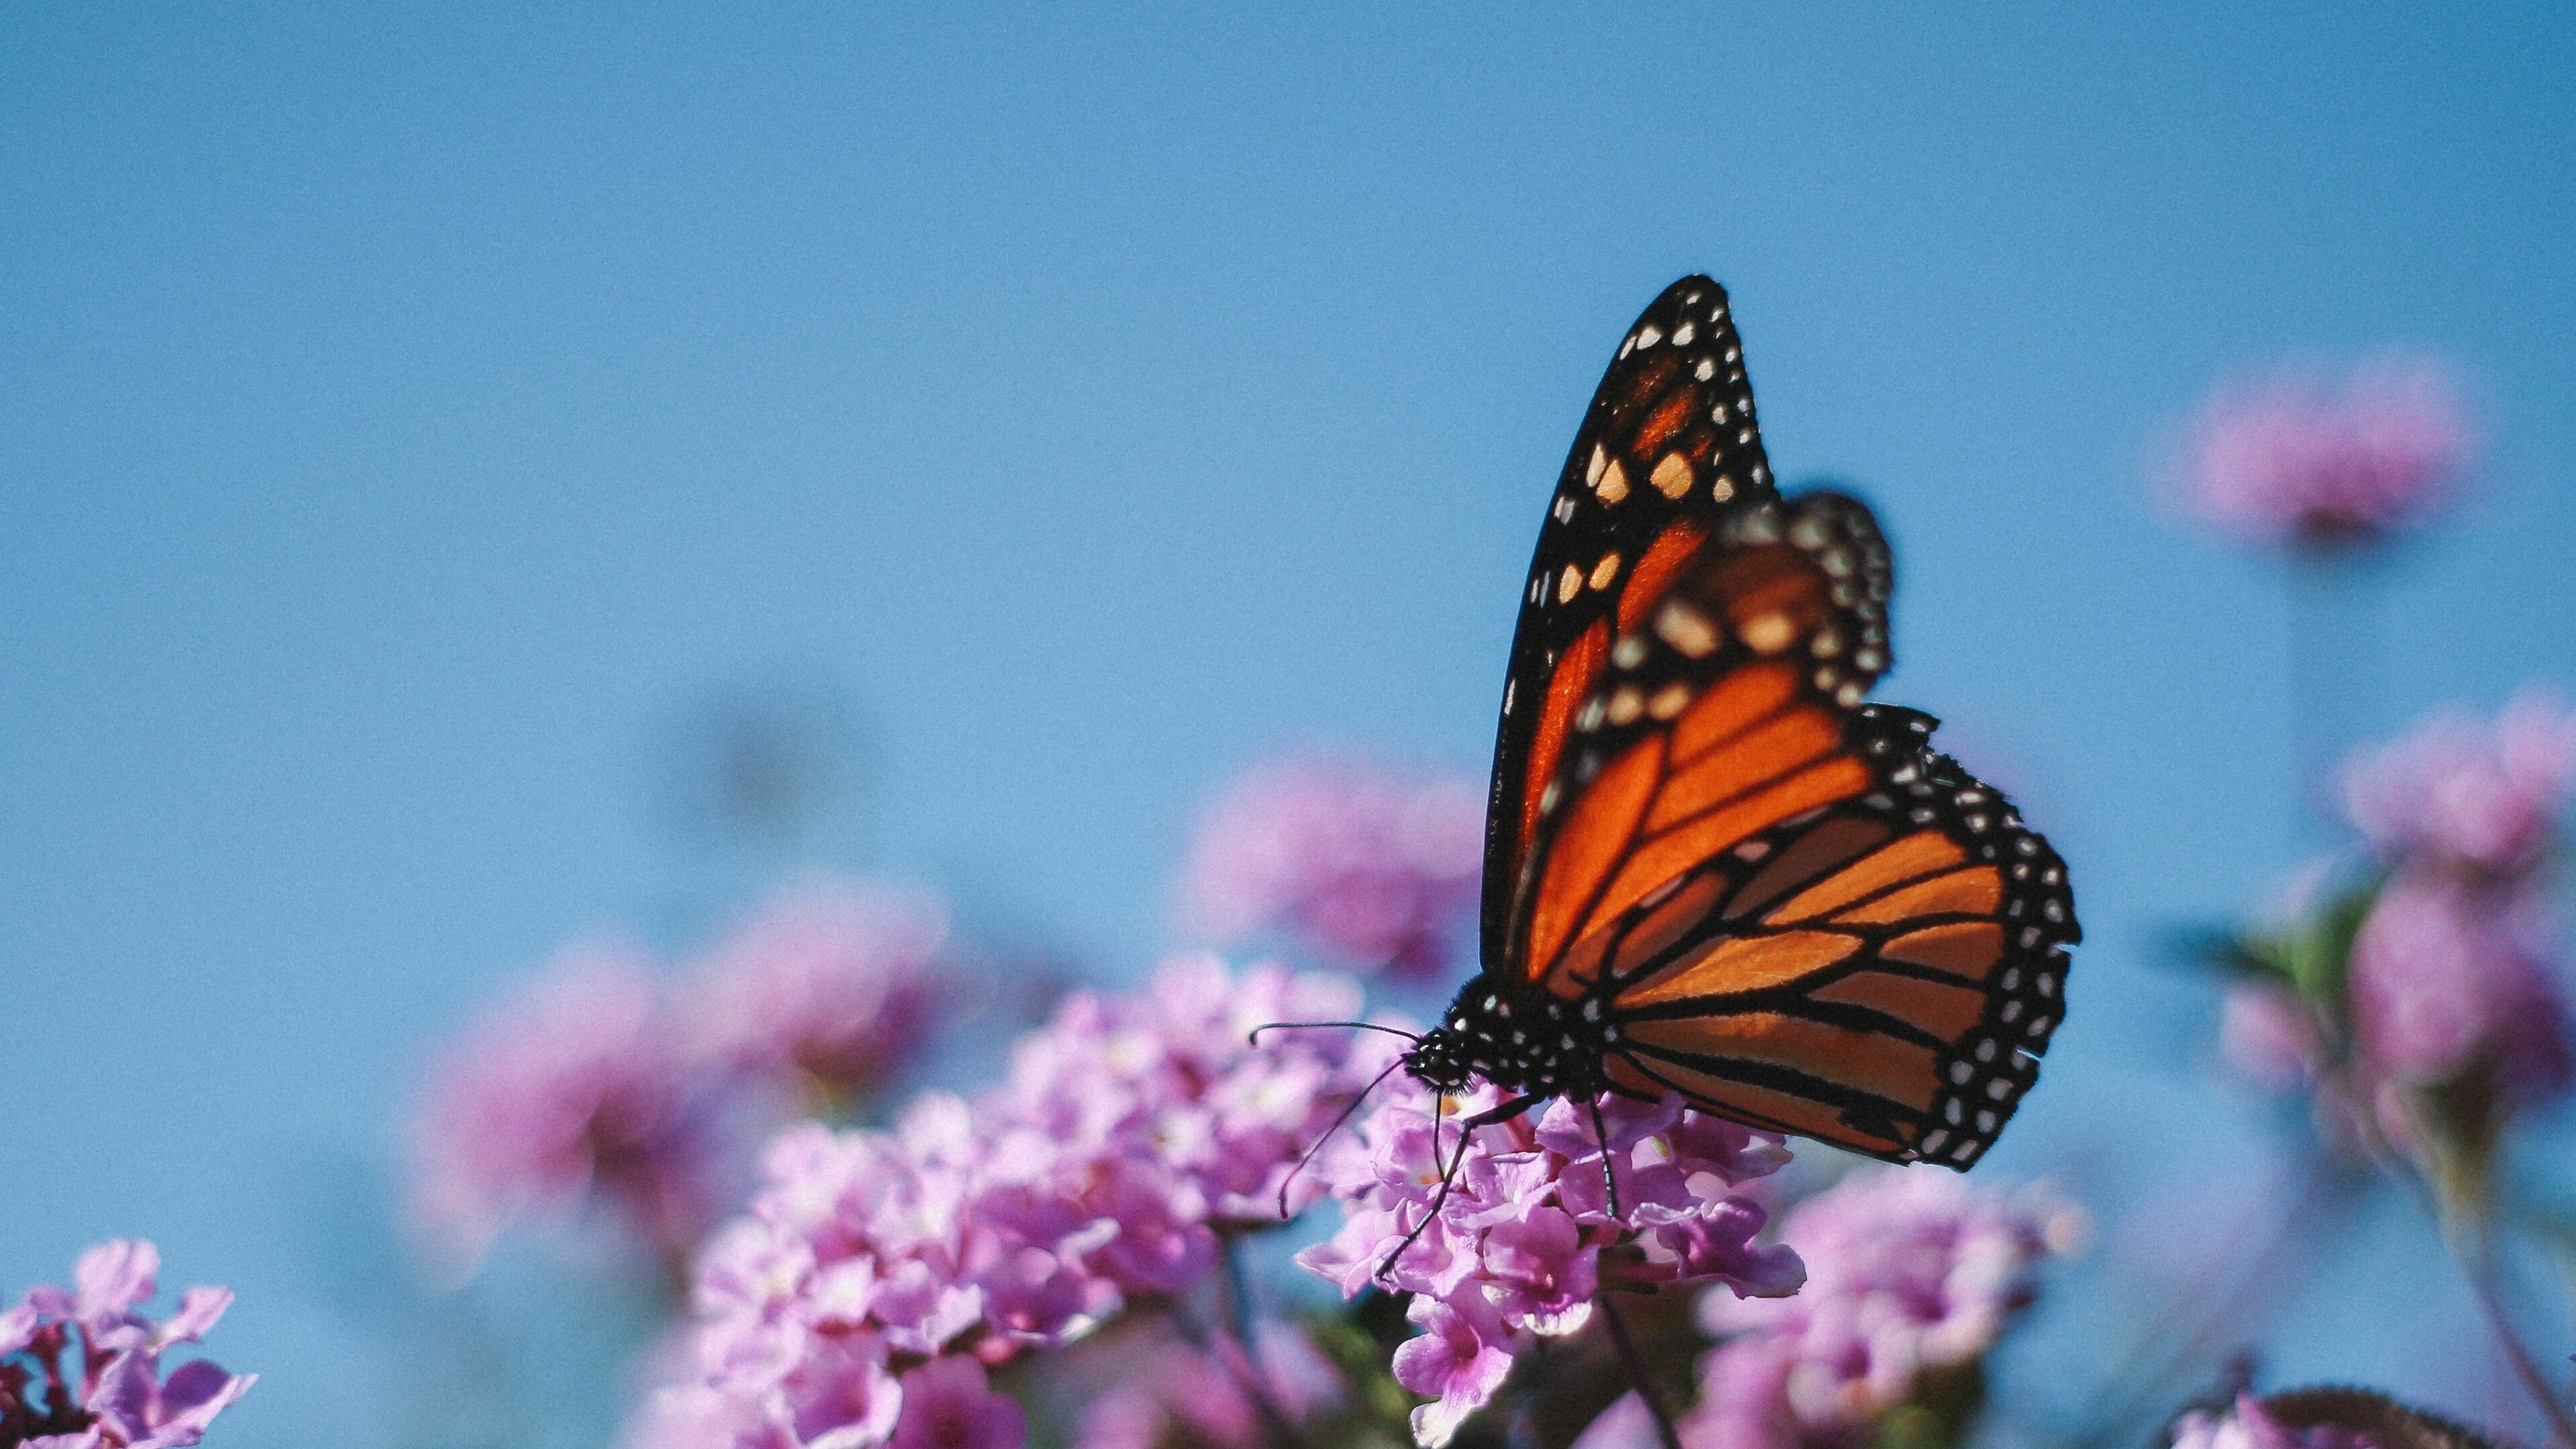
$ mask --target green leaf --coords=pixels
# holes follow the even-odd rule
[[[2313,1001],[2336,1003],[2343,1001],[2354,941],[2386,882],[2384,873],[2376,873],[2356,886],[2328,898],[2320,910],[2291,935],[2288,957],[2291,978],[2301,993]]]
[[[2247,936],[2221,927],[2188,926],[2163,931],[2163,954],[2233,980],[2250,979],[2288,983],[2292,978],[2286,951],[2267,939]]]

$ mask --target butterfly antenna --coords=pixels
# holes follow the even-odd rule
[[[1280,1186],[1278,1204],[1280,1217],[1283,1222],[1289,1218],[1288,1199],[1290,1186],[1328,1141],[1346,1124],[1368,1097],[1390,1075],[1402,1065],[1401,1060],[1391,1063],[1379,1073],[1336,1116],[1321,1135],[1298,1158]]]
[[[1597,1095],[1587,1103],[1602,1157],[1607,1193],[1607,1211],[1614,1219],[1622,1216],[1619,1200],[1619,1193],[1603,1116]]]
[[[1402,1257],[1439,1215],[1451,1190],[1455,1174],[1461,1167],[1474,1124],[1463,1124],[1456,1150],[1441,1171],[1439,1185],[1430,1205],[1419,1222],[1409,1230],[1373,1275],[1381,1282],[1391,1282],[1390,1274]],[[1436,1100],[1433,1142],[1436,1161],[1440,1152],[1439,1130],[1444,1121],[1448,1100],[1443,1092]]]
[[[1397,1036],[1416,1044],[1422,1040],[1421,1034],[1371,1022],[1357,1021],[1317,1021],[1313,1022],[1280,1022],[1266,1023],[1251,1030],[1247,1039],[1250,1044],[1258,1047],[1260,1034],[1272,1030],[1327,1029],[1335,1028],[1374,1031]]]

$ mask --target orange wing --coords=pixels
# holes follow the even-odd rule
[[[1737,335],[1724,290],[1707,277],[1691,276],[1674,283],[1638,318],[1603,378],[1574,442],[1544,523],[1522,602],[1503,699],[1489,812],[1483,917],[1487,961],[1500,957],[1515,883],[1537,835],[1540,795],[1559,770],[1578,712],[1605,670],[1613,635],[1634,629],[1646,606],[1669,589],[1676,572],[1736,506],[1774,496]]]
[[[1515,891],[1511,968],[1560,996],[1600,998],[1614,1038],[1606,1063],[1613,1086],[1648,1097],[1674,1089],[1707,1110],[1897,1160],[1929,1159],[1964,1168],[1991,1142],[2036,1074],[2035,1059],[2059,1017],[2066,945],[2078,938],[2062,863],[1998,795],[1928,747],[1929,717],[1859,701],[1884,667],[1888,556],[1865,507],[1829,493],[1748,509],[1691,559],[1639,627],[1607,644],[1604,674],[1570,720],[1574,743],[1541,802],[1539,839]]]

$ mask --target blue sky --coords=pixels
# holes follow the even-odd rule
[[[2164,929],[2236,909],[2312,844],[2288,808],[2282,589],[2269,568],[2172,527],[2140,483],[2161,432],[2207,381],[2277,357],[2408,343],[2454,359],[2476,383],[2495,444],[2474,506],[2382,580],[2383,690],[2351,705],[2351,728],[2382,730],[2441,700],[2492,704],[2532,678],[2576,686],[2576,265],[2576,22],[2560,6],[2204,5],[1835,12],[1792,6],[1630,5],[1608,15],[1374,7],[638,11],[11,8],[0,21],[0,969],[19,1023],[0,1067],[23,1164],[0,1220],[0,1285],[61,1274],[80,1244],[111,1231],[159,1238],[177,1279],[230,1281],[243,1302],[218,1346],[270,1376],[227,1424],[228,1443],[395,1442],[405,1345],[345,1291],[412,1074],[434,1034],[571,934],[611,924],[685,941],[740,883],[666,808],[678,724],[711,697],[782,690],[838,702],[859,742],[859,782],[817,846],[832,859],[941,880],[979,917],[1127,975],[1168,943],[1163,890],[1191,804],[1230,770],[1286,743],[1343,738],[1481,771],[1520,571],[1580,408],[1624,325],[1674,275],[1705,269],[1733,290],[1777,470],[1863,490],[1898,546],[1897,669],[1881,694],[1936,711],[2066,850],[2091,932],[2044,1090],[1994,1165],[2205,1199],[2256,1163],[2250,1106],[2190,1084],[2201,999],[2154,959]],[[2405,1382],[2475,1412],[2484,1392],[2327,1295],[2283,1327],[2280,1371]]]

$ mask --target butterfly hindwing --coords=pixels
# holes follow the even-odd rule
[[[1888,553],[1865,506],[1834,494],[1817,494],[1735,510],[1674,574],[1669,588],[1611,637],[1595,685],[1577,708],[1514,895],[1506,959],[1522,978],[1564,997],[1598,998],[1616,1037],[1605,1063],[1614,1086],[1652,1096],[1670,1088],[1719,1113],[1895,1159],[1972,1163],[2016,1106],[2059,1015],[2066,946],[2077,937],[2062,863],[1995,792],[1928,747],[1929,717],[1861,700],[1887,664]]]
[[[1504,695],[1489,808],[1483,917],[1486,960],[1495,960],[1504,946],[1514,888],[1536,837],[1538,796],[1558,773],[1577,712],[1606,668],[1613,639],[1670,587],[1675,572],[1740,504],[1773,495],[1741,352],[1725,291],[1711,279],[1693,275],[1666,289],[1630,329],[1591,402],[1553,496],[1523,593]]]
[[[1927,745],[1934,721],[1911,711],[1871,704],[1853,712],[1848,739],[1876,768],[1873,789],[1743,843],[1677,886],[1669,900],[1706,899],[1707,908],[1685,922],[1668,910],[1659,943],[1618,941],[1646,925],[1652,906],[1610,929],[1602,954],[1626,969],[1597,985],[1622,1039],[1607,1061],[1613,1084],[1654,1096],[1669,1088],[1726,1115],[1811,1136],[1881,1157],[1967,1167],[1992,1143],[2037,1075],[2037,1061],[2062,1015],[2066,949],[2079,938],[2062,861],[1997,792]]]

